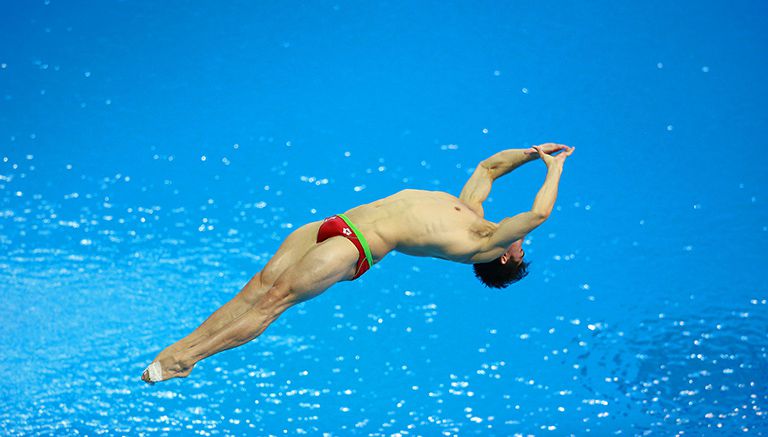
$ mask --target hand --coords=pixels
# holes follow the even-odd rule
[[[553,143],[549,143],[539,146],[533,146],[532,148],[537,152],[539,156],[545,163],[548,167],[553,164],[557,164],[561,165],[565,162],[566,158],[572,154],[576,147],[570,147],[563,145],[553,145],[559,147],[555,150],[561,152],[556,155],[552,155],[545,152],[545,147],[550,145]]]
[[[535,147],[541,148],[543,152],[549,155],[568,148],[568,146],[562,144],[550,143],[545,143],[538,146],[534,146],[530,148],[525,150],[524,153],[528,155],[533,155],[537,154]]]

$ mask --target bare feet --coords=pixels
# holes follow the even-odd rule
[[[148,366],[143,373],[141,379],[150,384],[179,377],[187,377],[191,372],[194,367],[194,363],[190,364],[184,360],[180,360],[173,355],[167,354],[163,352]]]

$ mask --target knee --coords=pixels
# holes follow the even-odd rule
[[[242,289],[238,295],[239,298],[246,303],[252,306],[256,304],[265,291],[265,287],[262,278],[262,273],[260,272],[251,278],[248,282]]]
[[[248,282],[248,286],[252,288],[262,288],[264,284],[264,275],[263,271],[260,271],[251,278]]]
[[[270,286],[275,282],[278,276],[276,270],[268,264],[259,274],[259,279],[261,284],[265,285]]]
[[[264,295],[263,302],[267,306],[275,308],[286,308],[291,306],[296,299],[290,285],[283,281],[278,281],[269,288]]]

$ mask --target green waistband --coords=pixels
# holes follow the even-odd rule
[[[372,256],[367,241],[360,230],[352,223],[346,215],[342,214],[338,214],[352,230],[357,237],[361,244],[363,248],[370,267],[374,266],[373,265]]]

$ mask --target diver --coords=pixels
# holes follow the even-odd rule
[[[151,383],[189,375],[196,363],[219,352],[239,346],[256,338],[288,308],[319,295],[335,283],[357,279],[392,250],[414,256],[433,257],[473,265],[476,276],[488,287],[504,288],[528,274],[522,243],[527,234],[547,220],[553,209],[564,162],[576,149],[561,144],[547,143],[526,149],[510,149],[499,152],[479,164],[463,188],[458,198],[446,192],[406,189],[390,196],[297,228],[287,237],[265,267],[250,280],[234,298],[216,311],[200,326],[186,337],[164,349],[143,372],[142,380]],[[483,202],[488,197],[493,182],[523,164],[540,158],[547,166],[546,178],[536,196],[531,209],[495,223],[484,218]]]

